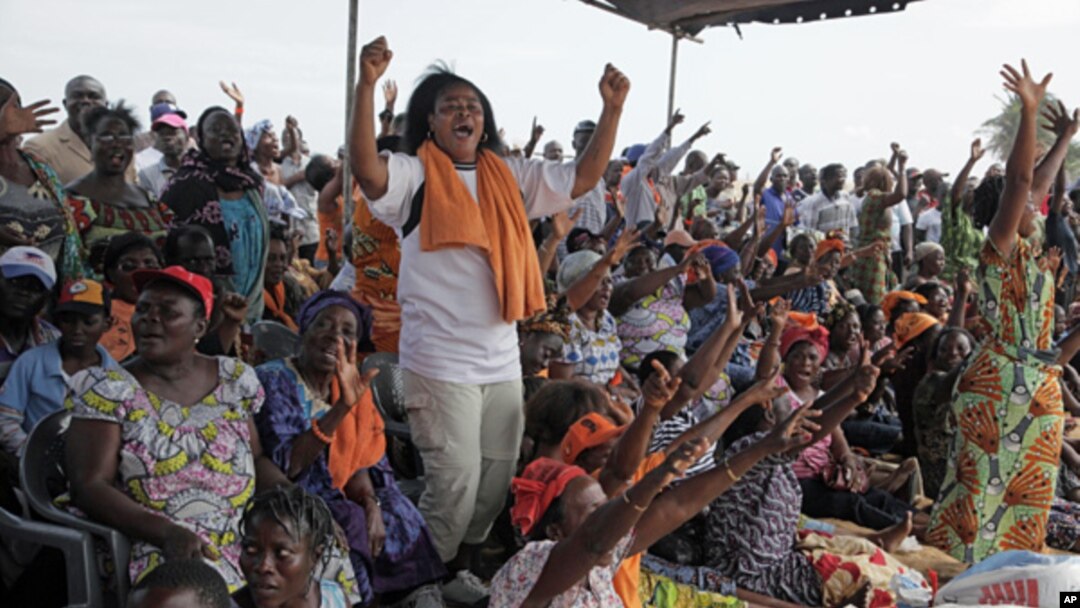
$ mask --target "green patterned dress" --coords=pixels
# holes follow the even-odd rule
[[[1059,380],[1061,373],[1052,344],[1054,284],[1047,264],[1028,243],[1020,239],[1009,256],[1002,255],[988,238],[982,249],[977,273],[983,328],[988,336],[958,380],[951,409],[958,427],[950,449],[946,476],[931,518],[929,542],[966,563],[975,563],[1003,550],[1039,551],[1044,544],[1048,515],[1055,491],[1063,433],[1064,415]]]
[[[982,231],[975,227],[971,217],[963,208],[963,201],[954,201],[948,198],[943,205],[941,244],[946,253],[946,265],[941,277],[947,280],[952,280],[960,268],[964,267],[972,271],[977,267],[979,254],[985,239]]]
[[[850,271],[850,278],[853,285],[859,289],[868,303],[879,305],[885,294],[896,287],[897,281],[890,268],[890,254],[887,250],[878,256],[870,257],[862,257],[856,260]],[[891,237],[891,226],[893,215],[889,207],[885,206],[886,194],[876,189],[867,193],[859,213],[859,235],[857,247],[862,248],[882,240],[889,241]]]

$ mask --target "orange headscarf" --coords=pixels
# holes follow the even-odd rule
[[[888,293],[884,296],[881,307],[885,315],[886,321],[891,320],[893,311],[900,302],[906,300],[914,301],[921,305],[927,304],[927,299],[923,296],[914,292],[901,290],[897,290]]]
[[[541,457],[529,464],[520,477],[513,478],[511,487],[514,498],[514,504],[510,511],[513,524],[518,527],[523,535],[528,536],[547,510],[553,501],[561,495],[570,481],[588,474],[582,469],[574,465],[569,465],[553,459]]]
[[[484,250],[491,265],[503,320],[511,323],[526,318],[545,309],[544,289],[537,256],[518,184],[506,164],[495,153],[482,149],[477,154],[477,205],[471,204],[473,198],[465,184],[457,175],[450,157],[429,140],[420,146],[417,155],[424,165],[425,177],[424,209],[419,226],[421,250],[432,251],[452,247],[474,246]]]
[[[845,246],[842,240],[835,238],[828,238],[822,240],[817,244],[814,255],[814,260],[818,260],[830,252],[835,251],[839,252],[842,256],[845,252]]]
[[[939,320],[929,314],[923,313],[915,313],[909,312],[901,315],[897,320],[894,326],[894,338],[897,348],[901,348],[907,344],[921,336],[925,331],[932,327],[940,324]]]

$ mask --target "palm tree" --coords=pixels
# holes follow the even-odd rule
[[[979,130],[982,135],[985,147],[995,156],[1002,159],[1006,158],[1011,150],[1016,133],[1019,127],[1021,103],[1017,96],[1011,95],[1004,99],[998,98],[1003,108],[998,115],[983,122]],[[1075,179],[1080,171],[1080,144],[1071,141],[1065,161],[1065,165],[1069,176]],[[1040,127],[1037,135],[1039,143],[1045,151],[1051,147],[1055,139],[1054,134]],[[1048,92],[1040,107],[1040,113],[1047,104],[1058,104],[1057,98]]]

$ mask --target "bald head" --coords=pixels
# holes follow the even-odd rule
[[[155,105],[161,103],[168,103],[173,105],[177,104],[174,94],[167,90],[162,89],[154,93],[151,101],[151,105]]]
[[[68,116],[69,124],[74,131],[82,136],[82,116],[90,109],[94,107],[105,106],[107,102],[105,87],[95,78],[85,75],[80,75],[69,80],[65,87],[65,95],[63,103]]]

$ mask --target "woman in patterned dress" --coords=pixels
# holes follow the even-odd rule
[[[73,504],[89,517],[124,533],[133,540],[128,568],[133,583],[166,559],[204,558],[223,576],[231,592],[245,586],[240,567],[240,523],[244,506],[257,488],[290,483],[263,452],[252,418],[262,406],[265,394],[253,369],[233,358],[200,356],[194,346],[205,333],[213,303],[210,280],[175,266],[162,270],[141,270],[134,279],[141,292],[132,322],[139,355],[119,370],[87,369],[73,377],[70,406],[74,413],[67,437],[66,456]]]
[[[1018,95],[1022,103],[1020,128],[1007,164],[1005,190],[989,228],[989,236],[980,254],[978,274],[982,326],[988,336],[961,373],[951,405],[958,429],[949,453],[950,461],[928,533],[931,544],[970,564],[1007,549],[1039,551],[1045,542],[1047,520],[1057,481],[1064,421],[1060,383],[1061,363],[1070,359],[1077,349],[1080,332],[1073,332],[1060,343],[1060,352],[1053,351],[1053,261],[1040,257],[1027,240],[1035,231],[1036,210],[1032,202],[1045,169],[1051,181],[1079,124],[1063,112],[1051,110],[1047,116],[1059,139],[1039,168],[1035,171],[1037,109],[1051,75],[1038,82],[1032,78],[1025,61],[1021,72],[1004,65],[1005,88]]]
[[[125,180],[125,172],[134,158],[133,135],[139,124],[128,108],[119,103],[115,108],[99,107],[88,110],[83,118],[84,132],[91,134],[91,152],[94,164],[93,171],[67,185],[67,202],[86,247],[90,249],[104,246],[111,237],[132,231],[147,235],[160,247],[163,243],[172,214],[154,198],[152,193]]]
[[[890,239],[892,216],[891,207],[906,200],[908,193],[907,175],[905,169],[907,153],[901,150],[897,155],[898,163],[896,187],[890,194],[893,179],[887,168],[876,166],[866,171],[863,180],[863,185],[867,193],[859,213],[859,248],[871,246],[877,241]],[[897,279],[890,269],[888,250],[873,256],[859,258],[853,265],[850,278],[853,285],[860,290],[868,303],[881,304],[884,294],[896,287]]]

